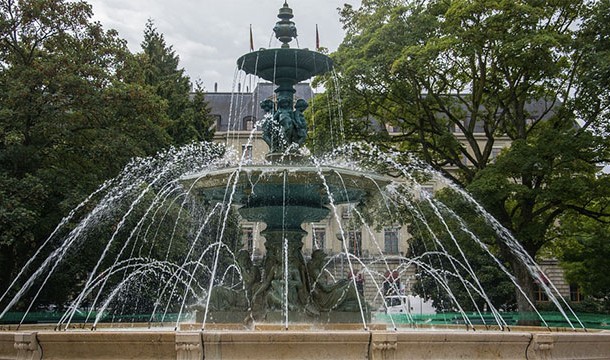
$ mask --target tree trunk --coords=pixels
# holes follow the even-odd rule
[[[540,326],[540,320],[538,317],[532,304],[535,304],[536,296],[534,281],[530,273],[525,265],[511,254],[509,258],[513,273],[521,290],[515,287],[518,311],[519,313],[519,319],[517,324],[523,326]]]

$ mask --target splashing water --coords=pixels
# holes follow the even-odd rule
[[[100,322],[130,314],[147,314],[147,319],[165,321],[169,314],[178,313],[178,320],[198,305],[204,308],[202,329],[209,319],[211,308],[218,306],[211,294],[221,287],[236,293],[247,291],[246,274],[236,255],[242,247],[238,216],[233,203],[244,198],[254,199],[267,191],[267,181],[280,175],[281,221],[283,229],[294,215],[289,208],[292,186],[317,184],[315,188],[322,197],[329,227],[337,230],[338,243],[325,246],[329,257],[325,260],[317,277],[303,287],[312,299],[319,286],[333,287],[347,277],[343,293],[336,292],[344,300],[350,290],[358,287],[356,274],[362,274],[368,290],[355,298],[353,304],[365,329],[368,325],[372,306],[386,306],[384,299],[389,293],[397,294],[403,289],[387,275],[396,272],[404,279],[430,279],[446,296],[449,308],[458,310],[467,327],[474,326],[466,312],[475,311],[483,323],[490,321],[503,329],[508,325],[502,316],[502,304],[498,304],[488,295],[476,265],[470,261],[473,251],[492,262],[518,291],[523,292],[502,260],[495,256],[492,246],[458,213],[424,190],[425,184],[433,181],[453,190],[471,207],[523,263],[572,327],[569,314],[573,314],[554,286],[541,278],[541,270],[511,235],[465,192],[416,159],[405,165],[398,161],[398,153],[385,153],[374,147],[358,143],[351,144],[323,157],[313,157],[298,166],[247,162],[244,153],[234,153],[212,143],[199,143],[166,151],[154,157],[133,159],[116,178],[105,183],[67,216],[26,264],[0,298],[3,307],[0,318],[16,308],[32,311],[45,306],[44,295],[67,268],[77,265],[79,278],[63,297],[67,304],[57,326],[67,328],[79,316],[94,327]],[[288,234],[282,234],[282,277],[279,281],[282,293],[282,321],[287,329],[295,312],[291,305],[289,261],[312,262],[301,255],[294,260]],[[390,226],[402,228],[422,238],[402,237],[399,249],[410,249],[402,253],[387,253],[380,229]],[[353,247],[357,239],[351,235],[357,227],[369,245]],[[424,239],[430,247],[418,252],[409,243]],[[248,296],[245,308],[253,311],[257,297]],[[208,186],[218,190],[211,199],[201,185]],[[418,282],[409,280],[405,287],[407,293]],[[389,313],[390,324],[397,329],[397,320]],[[482,306],[491,312],[491,320],[486,320]],[[266,270],[251,253],[256,268]],[[351,204],[349,216],[344,216],[346,204]],[[379,170],[392,176],[376,175]],[[347,261],[347,274],[342,267]]]

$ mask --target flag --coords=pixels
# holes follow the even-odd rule
[[[319,50],[320,48],[320,42],[319,37],[318,26],[316,23],[316,50]]]
[[[250,51],[254,51],[254,45],[252,29],[252,25],[250,23]]]

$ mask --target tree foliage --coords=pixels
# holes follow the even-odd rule
[[[190,83],[183,70],[177,71],[178,57],[164,46],[148,54],[131,54],[115,30],[105,31],[100,24],[91,20],[92,7],[83,1],[47,0],[0,0],[0,204],[0,289],[4,289],[27,260],[44,241],[63,217],[106,180],[116,176],[131,158],[149,156],[171,146],[210,138],[207,104],[200,87],[190,99]],[[83,260],[67,272],[65,281],[59,281],[56,294],[48,296],[57,300],[69,296],[69,285],[81,280],[88,260]],[[148,27],[148,36],[161,36]],[[82,251],[82,257],[92,255],[87,251]],[[163,61],[155,62],[159,56]]]
[[[379,141],[380,146],[417,154],[429,164],[461,186],[469,189],[504,226],[512,232],[533,258],[552,238],[548,232],[557,225],[558,217],[567,212],[599,219],[607,218],[608,213],[591,207],[591,200],[608,195],[607,176],[599,176],[600,165],[608,159],[608,142],[603,136],[608,112],[607,21],[608,1],[545,1],[457,0],[411,1],[364,0],[358,10],[347,4],[340,13],[347,35],[333,57],[336,63],[345,122],[371,118],[400,130]],[[533,296],[533,283],[527,272],[512,259],[509,250],[499,246],[527,293]],[[360,139],[374,140],[366,130],[360,134]]]
[[[426,300],[431,299],[437,311],[464,311],[481,312],[491,310],[491,306],[502,311],[513,311],[516,306],[514,283],[498,264],[499,261],[506,270],[509,266],[498,249],[495,231],[456,193],[447,188],[436,193],[433,200],[422,201],[417,205],[421,212],[416,216],[409,216],[409,232],[414,236],[409,251],[409,258],[418,258],[419,268],[417,280],[412,291]],[[466,223],[469,229],[463,228]]]
[[[609,225],[587,218],[567,216],[562,218],[562,228],[555,245],[555,255],[559,257],[566,273],[566,277],[571,284],[578,284],[585,296],[589,296],[603,301],[607,312],[610,305],[610,280],[601,274],[607,274],[610,270],[608,259],[610,255],[610,242],[608,238],[608,231]]]
[[[170,120],[169,133],[178,144],[184,144],[193,141],[211,140],[213,134],[210,129],[213,122],[203,95],[203,90],[200,84],[196,84],[194,96],[191,98],[191,82],[184,69],[179,68],[179,57],[171,47],[166,44],[163,34],[159,33],[155,27],[153,21],[149,20],[146,25],[144,33],[144,39],[141,45],[144,57],[144,73],[145,83],[153,88],[156,94],[167,103],[167,114]]]

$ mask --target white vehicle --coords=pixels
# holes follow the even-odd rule
[[[383,307],[383,311],[387,314],[408,314],[412,315],[435,314],[437,313],[431,301],[424,301],[420,296],[406,295],[393,295],[385,297],[385,304]]]

